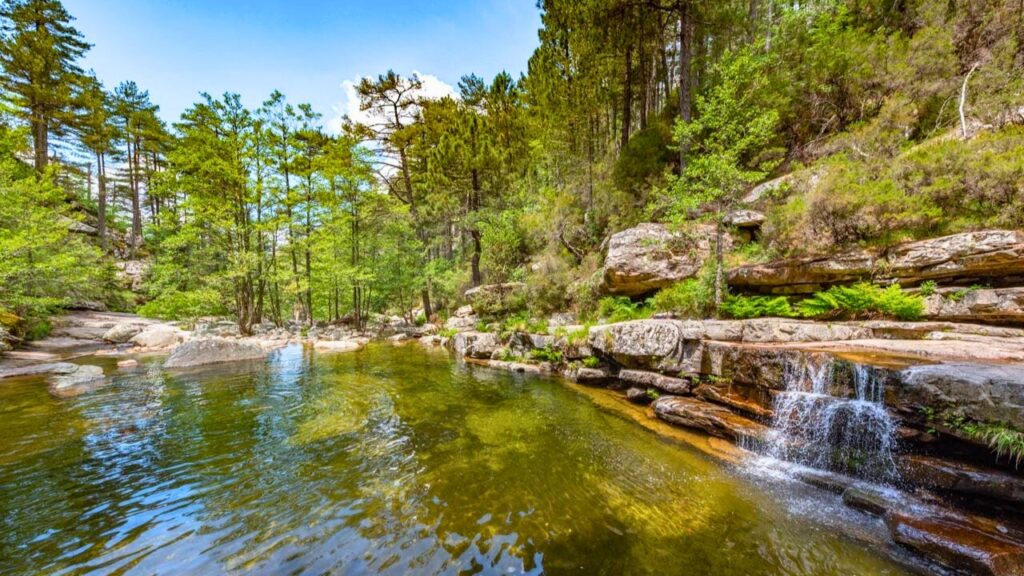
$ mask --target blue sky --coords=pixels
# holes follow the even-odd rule
[[[83,65],[94,70],[109,90],[126,78],[137,82],[161,108],[162,117],[172,122],[204,91],[217,95],[226,91],[239,92],[248,106],[259,105],[273,89],[280,89],[293,102],[311,102],[329,124],[347,110],[345,83],[392,69],[406,76],[414,71],[435,76],[442,82],[454,86],[463,74],[473,72],[488,78],[504,69],[518,77],[537,43],[540,15],[534,0],[468,0],[375,2],[347,0],[63,0],[78,28],[93,45]],[[441,92],[445,87],[435,82],[434,89]]]

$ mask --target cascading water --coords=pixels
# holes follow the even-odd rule
[[[829,355],[808,353],[798,355],[787,365],[784,374],[786,390],[776,394],[771,431],[766,439],[765,450],[770,457],[815,468],[836,471],[878,481],[892,481],[897,475],[893,454],[895,440],[896,424],[884,406],[884,380],[870,367],[853,364],[837,361]],[[847,387],[837,381],[836,374],[841,368],[850,381]]]

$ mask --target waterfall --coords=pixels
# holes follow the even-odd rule
[[[884,406],[884,381],[875,370],[867,366],[838,361],[827,354],[800,354],[786,365],[784,373],[785,390],[775,396],[773,421],[764,449],[767,455],[774,458],[816,468],[840,472],[878,481],[892,481],[897,475],[894,459],[896,424]],[[838,372],[845,378],[837,379]]]

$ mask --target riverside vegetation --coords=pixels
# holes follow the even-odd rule
[[[463,76],[455,97],[423,98],[421,79],[386,70],[357,84],[358,103],[375,121],[328,132],[318,111],[275,90],[257,107],[244,106],[240,94],[205,95],[168,126],[144,88],[127,79],[110,89],[80,63],[90,47],[59,0],[4,0],[0,9],[0,351],[1,378],[50,383],[49,409],[64,415],[60,400],[103,414],[111,405],[108,385],[131,395],[162,383],[158,373],[231,360],[258,362],[254,378],[272,387],[285,382],[275,362],[302,359],[301,378],[351,371],[399,371],[375,402],[340,401],[332,385],[315,384],[317,401],[341,412],[339,423],[307,422],[322,443],[352,434],[379,472],[380,447],[399,439],[374,437],[380,407],[403,412],[403,395],[454,394],[464,405],[494,393],[475,380],[439,378],[440,391],[411,385],[415,367],[392,367],[374,337],[446,346],[467,363],[532,374],[560,374],[604,407],[765,478],[783,476],[842,496],[844,535],[904,566],[875,563],[837,544],[834,562],[815,557],[751,563],[750,572],[818,573],[870,566],[871,571],[1024,574],[1024,475],[1024,6],[1017,0],[624,1],[538,1],[543,23],[524,75]],[[523,438],[554,441],[547,418],[523,409],[482,429],[471,414],[450,434]],[[564,534],[555,546],[507,544],[522,571],[565,568],[558,557],[541,564],[532,553],[589,550]],[[620,501],[638,494],[593,476],[586,485],[613,500],[603,521],[632,533],[639,525]],[[410,437],[428,441],[429,475],[449,456],[435,421],[404,413]],[[118,385],[108,376],[110,355],[141,362],[156,371]],[[440,375],[438,356],[395,348],[392,357]],[[499,404],[522,382],[542,382],[502,377]],[[545,387],[535,400],[547,407],[566,402]],[[222,367],[195,374],[198,382],[219,383]],[[639,571],[652,569],[646,551],[628,556]],[[588,412],[566,424],[574,436],[593,418]],[[468,532],[469,520],[454,519],[456,541]],[[176,400],[176,416],[192,420],[191,409]],[[489,568],[510,566],[484,549]],[[58,569],[27,558],[24,570]],[[685,462],[672,469],[685,476],[700,467]],[[787,535],[772,541],[797,556]],[[164,364],[148,362],[151,353],[171,353]],[[13,408],[15,435],[27,416]],[[219,402],[236,408],[234,387]],[[85,350],[90,360],[65,362]],[[693,558],[713,551],[694,545]]]

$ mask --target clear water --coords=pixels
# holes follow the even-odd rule
[[[457,364],[446,355],[412,346],[373,346],[358,353],[321,356],[296,346],[275,354],[268,362],[173,374],[162,371],[157,360],[118,377],[107,387],[73,399],[54,399],[40,378],[0,382],[0,573],[7,574],[705,574],[903,574],[902,570],[874,550],[812,520],[795,508],[822,509],[814,500],[786,498],[689,447],[670,442],[562,382]]]
[[[787,365],[784,376],[786,389],[775,396],[772,428],[766,442],[768,456],[814,468],[841,472],[881,482],[894,480],[898,475],[894,455],[897,424],[884,405],[884,384],[868,366],[853,364],[851,397],[833,396],[835,360],[830,354],[800,354],[797,360]]]

